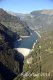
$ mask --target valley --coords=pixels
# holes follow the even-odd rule
[[[48,80],[53,80],[53,10],[46,10],[32,11],[31,13],[27,14],[12,13],[11,11],[11,13],[6,11],[2,9],[0,9],[0,77],[1,75],[0,79],[3,80],[8,80],[8,79],[5,79],[7,74],[8,78],[9,77],[9,80]],[[48,73],[49,74],[50,72],[50,76],[39,76],[42,74],[44,73]],[[8,69],[10,71],[8,76],[7,73],[5,76],[4,74],[4,73],[6,69],[8,73]],[[33,75],[30,77],[31,74],[35,73],[33,74],[39,74],[39,75],[38,77],[34,77]],[[12,79],[9,75],[10,75],[10,72],[12,72],[11,76],[13,73]],[[25,76],[26,72],[28,75],[29,76]],[[2,64],[2,69],[1,67]],[[4,71],[3,69],[4,66]],[[22,73],[22,77],[21,75]]]

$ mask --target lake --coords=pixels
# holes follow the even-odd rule
[[[36,41],[38,39],[38,35],[35,33],[37,32],[33,32],[29,37],[22,38],[22,40],[18,41],[19,40],[15,41],[14,46],[16,48],[23,48],[32,49],[33,45]]]

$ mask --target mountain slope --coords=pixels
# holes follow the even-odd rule
[[[47,30],[52,30],[53,28],[53,10],[39,10],[37,11],[33,11],[29,14],[25,14],[25,15],[21,17],[20,15],[20,18],[24,21],[26,21],[29,27],[34,30],[43,32]]]
[[[15,80],[21,80],[19,79],[24,80],[53,80],[53,29],[52,31],[44,33],[42,35],[41,39],[39,40],[38,41],[34,48],[34,49],[25,60],[24,65],[23,76],[21,76],[20,79],[18,75],[17,78],[13,79]],[[44,35],[44,36],[43,37],[43,35]]]
[[[7,69],[7,75],[1,72],[1,70],[0,70],[0,73],[2,75],[2,78],[3,76],[7,76],[8,75],[9,76],[8,73],[10,73],[8,72],[9,70],[12,71],[12,73],[16,74],[17,75],[18,73],[21,73],[23,67],[23,60],[24,60],[24,56],[22,54],[18,53],[19,52],[13,49],[13,43],[11,43],[16,40],[19,39],[19,35],[16,36],[14,35],[14,32],[10,31],[8,28],[5,27],[4,25],[1,24],[0,22],[0,63],[2,63],[3,66],[3,69],[2,70],[4,70],[3,72],[5,72],[5,69]],[[0,67],[1,67],[1,64],[0,64]],[[5,66],[7,67],[5,68]],[[9,78],[8,79],[10,80]],[[9,68],[7,69],[7,68]],[[10,69],[8,70],[8,69]],[[1,69],[1,68],[0,69]]]
[[[9,14],[7,12],[2,9],[0,9],[0,22],[7,27],[14,32],[18,33],[20,35],[28,35],[31,34],[27,31],[28,25],[26,23],[26,22],[20,20],[20,18]]]
[[[29,28],[31,28],[33,30],[44,32],[44,31],[51,30],[53,29],[53,10],[36,10],[38,11],[33,11],[29,14],[22,14],[14,13],[16,16],[20,18],[20,20],[24,21],[28,24]],[[12,15],[13,15],[13,13],[9,13]]]

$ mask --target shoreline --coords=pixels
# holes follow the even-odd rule
[[[36,32],[36,33],[40,39],[41,37],[41,36],[37,31],[33,31]]]
[[[22,38],[26,38],[31,36],[19,36]]]
[[[16,41],[21,41],[23,39],[21,38],[20,38]]]
[[[25,48],[13,48],[16,50],[20,53],[23,54],[24,57],[26,57],[33,51],[35,46],[38,41],[38,38],[33,45],[31,49]],[[19,40],[17,41],[21,41],[23,39],[21,38],[26,38],[31,36],[21,36]],[[41,36],[37,31],[33,31],[39,36],[37,37],[41,38]]]
[[[26,57],[33,51],[35,46],[38,41],[37,39],[36,41],[33,45],[31,49],[25,48],[13,48],[16,50],[20,53],[25,57]]]
[[[35,46],[38,41],[38,38],[33,45],[31,51],[32,52],[33,51]],[[33,31],[39,36],[37,37],[41,38],[41,36],[37,31]]]
[[[38,41],[38,38],[34,44],[33,43],[32,49],[34,49],[34,47]]]
[[[26,38],[31,36],[32,34],[31,32],[29,36],[20,36],[20,38]]]
[[[31,52],[34,51],[34,48],[37,42],[38,42],[38,38],[35,43],[34,43],[32,47]]]

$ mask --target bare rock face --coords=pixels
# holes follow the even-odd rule
[[[49,15],[53,15],[53,10],[42,10],[41,14]]]

